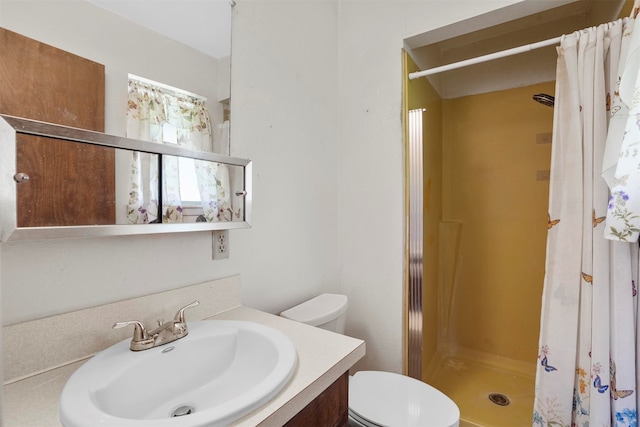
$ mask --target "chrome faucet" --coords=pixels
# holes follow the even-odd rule
[[[185,320],[184,311],[199,304],[198,299],[182,308],[178,311],[172,321],[166,322],[163,319],[158,321],[158,327],[148,332],[142,322],[135,320],[131,321],[117,322],[112,326],[113,330],[130,325],[134,325],[134,332],[130,347],[131,351],[139,351],[148,349],[162,345],[176,340],[182,338],[188,334],[187,324]]]

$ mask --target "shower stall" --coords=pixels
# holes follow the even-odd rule
[[[409,352],[409,366],[419,363],[419,374],[409,373],[444,392],[459,405],[462,416],[462,426],[507,427],[527,425],[531,423],[545,256],[549,175],[553,121],[554,81],[512,89],[442,100],[426,79],[418,79],[407,84],[407,108],[413,121],[421,122],[419,128],[409,123],[408,135],[414,134],[421,142],[422,192],[421,255],[408,260],[410,269],[421,263],[422,273],[420,294],[421,310],[408,310],[422,326],[420,337],[414,337],[409,326],[408,340],[418,339],[422,348],[421,361],[412,360],[413,352]],[[405,65],[409,71],[417,68],[407,54]]]
[[[555,223],[548,213],[557,51],[558,36],[630,15],[634,1],[615,0],[607,2],[570,0],[561,2],[523,2],[504,9],[501,13],[443,27],[405,39],[404,69],[405,81],[407,200],[406,367],[407,374],[438,388],[456,402],[461,410],[461,427],[507,427],[531,425],[533,413],[540,321],[548,229]],[[420,173],[420,197],[415,197],[413,182]],[[535,12],[524,7],[524,3],[533,8],[540,6]]]

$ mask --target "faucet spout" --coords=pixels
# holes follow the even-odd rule
[[[163,322],[155,329],[149,332],[149,336],[153,339],[153,347],[159,346],[176,340],[188,335],[188,330],[186,322],[179,322],[175,321]]]

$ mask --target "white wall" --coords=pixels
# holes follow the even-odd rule
[[[394,1],[345,1],[340,2],[339,113],[340,151],[340,202],[341,285],[352,301],[348,331],[367,342],[367,356],[359,367],[363,369],[381,369],[402,372],[403,289],[404,213],[404,169],[403,132],[401,120],[402,88],[401,50],[405,38],[518,2],[513,0],[497,1],[450,0]]]
[[[266,200],[265,185],[278,181],[291,190],[300,173],[316,165],[316,157],[324,154],[327,161],[303,192],[293,196],[303,203],[287,205],[294,212],[311,202],[320,218],[295,221],[295,227],[286,226],[287,234],[307,233],[318,224],[336,221],[339,240],[338,290],[351,297],[347,333],[367,340],[367,355],[359,367],[402,372],[403,238],[403,151],[401,116],[401,50],[404,38],[505,6],[517,1],[465,1],[321,0],[303,2],[240,0],[235,8],[232,63],[232,146],[245,145],[251,158],[267,156],[266,150],[273,150],[270,161],[262,173],[256,173],[259,183],[255,196]],[[318,196],[317,190],[326,180],[336,181],[337,207],[330,207],[331,197],[318,204],[312,200]],[[299,250],[309,250],[331,236],[320,234],[320,240],[305,239]],[[275,159],[282,155],[298,158],[285,171]],[[316,37],[325,37],[324,47],[335,49],[335,57],[323,49],[318,49]],[[296,216],[281,218],[270,211],[268,220],[286,223]],[[258,235],[259,241],[272,233],[266,230]],[[311,107],[318,115],[306,112]],[[257,292],[251,298],[260,299]]]
[[[404,38],[517,2],[513,0],[413,0],[313,0],[298,2],[283,0],[238,0],[234,13],[232,72],[232,155],[254,159],[254,228],[231,232],[231,260],[211,262],[211,237],[206,233],[179,235],[2,244],[1,273],[5,324],[240,273],[244,303],[273,313],[320,292],[345,292],[350,298],[348,333],[367,340],[367,355],[360,367],[402,371],[403,238],[403,161],[401,111],[401,49]],[[108,28],[86,23],[94,32],[79,40],[70,19],[90,6],[64,6],[52,1],[42,13],[37,6],[4,6],[17,0],[1,0],[0,25],[8,27],[20,15],[24,18],[17,31],[32,37],[39,33],[58,42],[57,46],[106,64],[108,74],[133,72],[199,93],[204,91],[185,84],[199,80],[191,66],[175,69],[165,62],[167,69],[156,77],[130,65],[158,64],[147,54],[120,49],[119,35],[104,37]],[[120,94],[107,80],[107,130],[122,135]],[[140,37],[140,31],[131,29],[129,35]],[[103,23],[113,25],[112,16]]]
[[[231,78],[231,155],[253,159],[254,210],[252,231],[239,234],[232,242],[232,253],[242,256],[240,271],[244,287],[243,302],[254,307],[261,307],[277,312],[323,292],[337,292],[339,283],[338,218],[338,142],[336,126],[337,114],[337,4],[332,1],[315,2],[279,1],[241,1],[234,8]]]

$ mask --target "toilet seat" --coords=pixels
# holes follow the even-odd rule
[[[425,383],[407,376],[387,372],[373,371],[360,371],[350,378],[349,387],[349,413],[356,420],[364,425],[375,427],[395,427],[400,426],[413,427],[457,427],[459,423],[460,413],[456,404],[447,396],[433,387]]]

